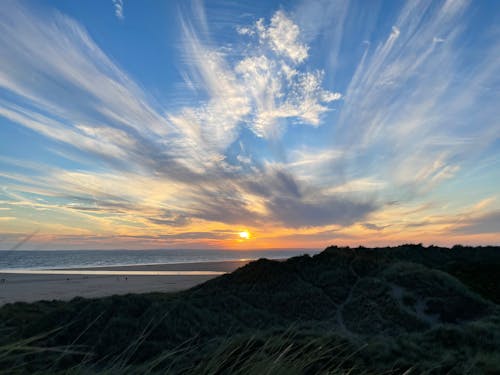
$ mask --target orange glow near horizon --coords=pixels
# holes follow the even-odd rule
[[[166,234],[164,225],[145,219],[132,210],[122,212],[119,217],[88,212],[81,212],[62,206],[48,211],[47,203],[33,200],[25,211],[17,207],[10,207],[8,217],[1,221],[3,230],[10,235],[3,244],[3,248],[10,248],[21,242],[23,249],[152,249],[215,249],[240,250],[311,248],[322,249],[330,245],[347,246],[356,247],[362,245],[366,247],[396,245],[403,243],[418,243],[451,246],[456,244],[473,245],[483,245],[499,243],[498,233],[480,234],[461,232],[462,222],[456,223],[457,217],[479,220],[489,213],[491,202],[478,201],[465,209],[459,209],[444,213],[432,206],[407,205],[391,206],[371,215],[366,221],[377,225],[352,224],[347,226],[333,225],[290,228],[274,223],[258,226],[242,223],[238,226],[196,219]],[[151,216],[156,216],[152,202],[144,212]],[[400,222],[399,217],[405,217],[408,223],[416,222],[422,225],[413,226]],[[37,210],[44,210],[44,216],[36,221]]]

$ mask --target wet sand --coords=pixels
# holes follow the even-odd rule
[[[247,260],[235,261],[146,265],[85,268],[60,270],[43,270],[44,274],[31,273],[27,270],[22,273],[7,273],[0,271],[0,305],[15,302],[32,302],[42,300],[69,300],[77,296],[90,298],[132,293],[163,292],[171,292],[185,290],[226,272],[230,272],[250,261]]]

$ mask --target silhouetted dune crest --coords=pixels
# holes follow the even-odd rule
[[[0,328],[5,334],[0,340],[0,346],[40,335],[36,348],[50,348],[76,345],[92,355],[65,354],[55,367],[60,371],[77,364],[84,371],[106,368],[103,363],[119,360],[131,369],[136,369],[174,350],[176,356],[158,366],[159,371],[169,368],[175,373],[189,373],[190,363],[203,374],[215,353],[231,363],[249,364],[241,358],[259,358],[264,361],[280,356],[279,350],[289,346],[292,351],[309,356],[320,348],[329,348],[339,356],[335,363],[325,362],[325,358],[310,357],[307,363],[310,371],[324,367],[355,372],[354,368],[378,373],[394,368],[398,374],[412,368],[415,372],[462,373],[467,369],[480,373],[500,369],[500,309],[497,298],[500,292],[500,247],[473,248],[456,246],[451,249],[408,244],[392,248],[369,249],[365,248],[330,247],[315,256],[306,255],[282,261],[262,259],[251,262],[231,273],[213,279],[190,290],[174,294],[151,294],[118,296],[89,300],[78,298],[68,302],[40,302],[33,304],[17,303],[0,308]],[[43,370],[56,355],[42,351],[13,359],[4,356],[0,361],[14,361],[24,372],[28,369]]]

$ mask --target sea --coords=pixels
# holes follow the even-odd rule
[[[21,269],[26,270],[39,270],[62,269],[96,267],[122,266],[168,264],[230,261],[239,260],[252,260],[261,258],[276,259],[283,259],[306,254],[313,255],[320,251],[315,249],[241,250],[234,251],[228,250],[203,250],[169,249],[167,250],[22,250],[0,251],[0,269],[7,270]]]

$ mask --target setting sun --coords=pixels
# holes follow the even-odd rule
[[[247,231],[243,231],[239,233],[239,237],[242,239],[249,239],[250,237],[250,233]]]

